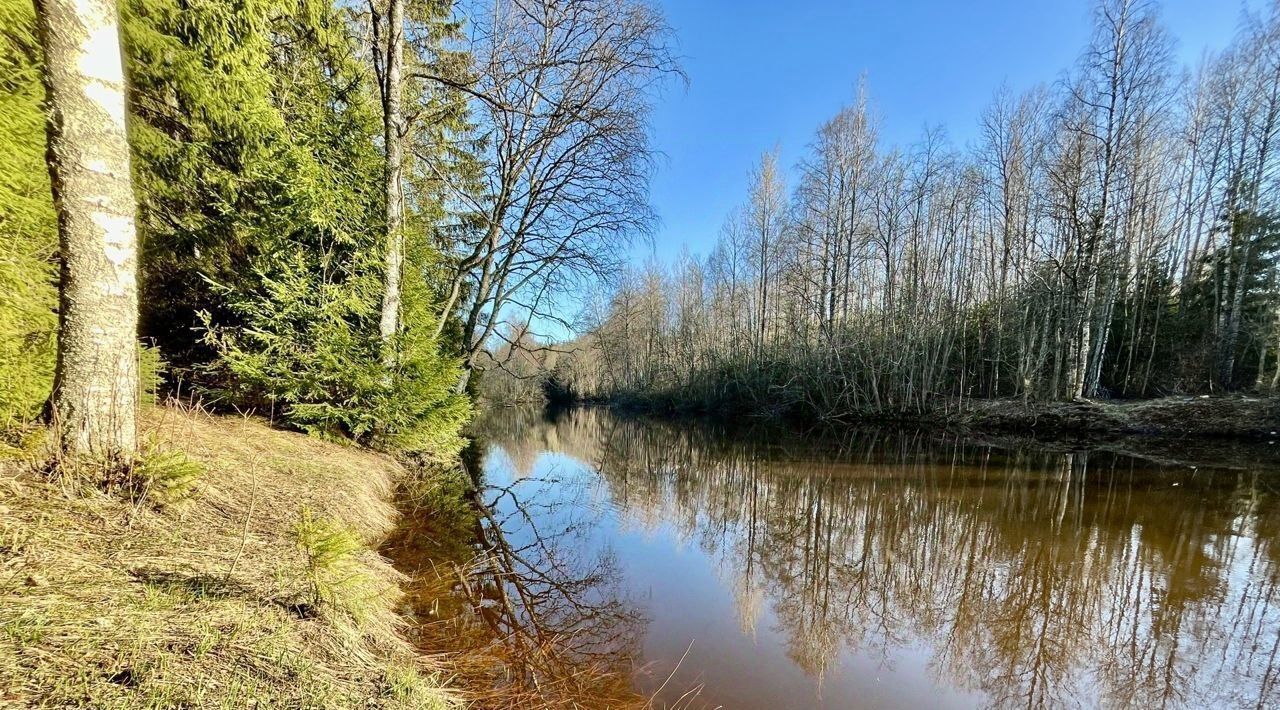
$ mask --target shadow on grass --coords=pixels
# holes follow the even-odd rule
[[[310,619],[318,616],[318,608],[313,604],[295,597],[267,597],[237,581],[224,575],[194,574],[160,570],[138,569],[129,572],[135,580],[157,589],[171,593],[184,593],[195,599],[239,599],[282,608],[300,619]]]

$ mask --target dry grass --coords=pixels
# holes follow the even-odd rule
[[[69,480],[50,480],[28,457],[0,461],[0,706],[138,708],[370,708],[448,707],[455,704],[438,673],[403,638],[399,614],[401,576],[372,549],[394,526],[397,513],[389,502],[394,484],[405,473],[391,458],[272,429],[259,422],[160,407],[149,414],[145,429],[158,457],[180,450],[183,496],[128,496]],[[174,459],[161,459],[159,471],[172,469]]]

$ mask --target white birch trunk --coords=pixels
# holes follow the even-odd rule
[[[136,415],[139,392],[137,357],[136,208],[131,182],[129,146],[126,131],[125,83],[119,38],[117,5],[113,0],[37,0],[40,37],[45,53],[45,79],[48,108],[49,165],[59,223],[61,263],[58,358],[52,412],[65,454],[126,461],[136,453]]]
[[[401,282],[404,254],[403,216],[404,202],[402,178],[403,149],[402,142],[402,70],[404,35],[404,15],[403,0],[390,0],[388,9],[386,74],[383,112],[384,116],[386,223],[386,254],[384,288],[380,322],[380,333],[384,348],[384,361],[389,367],[395,363],[390,343],[398,331],[401,300]]]

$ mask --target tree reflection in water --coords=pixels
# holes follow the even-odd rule
[[[608,548],[595,546],[590,542],[596,516],[581,498],[582,489],[552,471],[543,476],[496,482],[480,481],[472,499],[481,514],[476,535],[482,554],[470,579],[481,587],[466,589],[486,623],[511,649],[520,675],[518,682],[534,690],[541,699],[580,699],[583,707],[591,707],[594,700],[613,707],[627,691],[608,687],[612,681],[626,688],[630,661],[636,654],[644,619],[619,588],[621,577],[617,561]]]
[[[482,474],[483,446],[464,451],[464,463],[473,480],[466,490],[441,493],[431,477],[424,478],[429,494],[417,495],[411,487],[401,492],[402,526],[381,550],[408,576],[404,583],[406,611],[416,620],[410,630],[423,651],[454,650],[440,661],[443,668],[461,679],[471,707],[519,707],[638,708],[647,704],[632,683],[645,618],[621,592],[617,561],[606,546],[589,544],[598,514],[581,502],[582,487],[549,473],[517,480],[489,480]]]
[[[504,574],[530,613],[508,612],[525,631],[571,638],[602,618],[628,631],[583,636],[579,650],[588,656],[637,648],[640,618],[624,601],[626,569],[617,570],[610,528],[652,530],[666,526],[714,561],[723,587],[731,590],[747,645],[766,611],[783,638],[791,662],[818,681],[833,674],[843,652],[890,659],[905,647],[925,647],[935,682],[993,706],[1263,707],[1279,705],[1280,609],[1277,587],[1278,471],[1163,467],[1102,453],[1052,453],[1034,448],[999,449],[921,433],[857,432],[838,446],[816,449],[812,442],[731,436],[695,427],[621,421],[598,409],[570,411],[553,421],[516,409],[488,421],[491,531],[516,526],[511,543],[492,542],[496,558],[508,557]],[[531,569],[592,570],[568,595],[531,578]],[[569,599],[590,596],[601,617]],[[555,546],[539,539],[551,529],[564,532]],[[740,668],[745,684],[768,669]],[[700,678],[696,666],[681,677]]]

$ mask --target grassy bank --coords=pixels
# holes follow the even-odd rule
[[[405,640],[399,610],[402,576],[373,549],[396,525],[391,491],[408,473],[390,457],[272,429],[258,421],[157,408],[148,415],[144,429],[153,449],[147,460],[149,486],[141,490],[103,490],[67,477],[53,478],[32,463],[40,457],[9,452],[0,463],[0,706],[140,708],[200,707],[321,708],[446,708],[456,704],[447,678]]]

